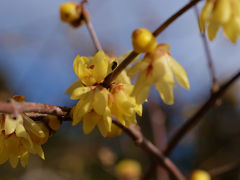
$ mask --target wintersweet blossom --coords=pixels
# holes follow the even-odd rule
[[[170,46],[166,44],[159,44],[156,48],[154,52],[146,54],[143,59],[135,64],[131,68],[128,72],[129,76],[132,76],[139,73],[138,79],[137,79],[132,95],[136,98],[136,102],[139,104],[143,103],[147,98],[152,84],[156,84],[155,85],[162,99],[166,104],[170,105],[174,103],[174,99],[173,88],[176,84],[175,83],[174,76],[181,86],[187,89],[191,88],[190,87],[189,82],[186,71],[185,72],[184,68],[169,54]]]
[[[83,57],[77,56],[74,61],[73,66],[74,70],[76,74],[79,78],[79,80],[72,84],[69,88],[66,93],[71,94],[71,99],[79,99],[78,103],[73,107],[72,112],[73,120],[72,124],[75,125],[82,121],[83,123],[83,132],[86,134],[90,133],[96,125],[101,133],[104,137],[112,137],[121,133],[117,127],[112,128],[112,116],[115,116],[122,124],[127,126],[132,123],[136,123],[136,112],[141,116],[142,106],[137,104],[134,98],[130,96],[133,89],[133,87],[130,83],[130,80],[125,71],[122,72],[109,88],[105,87],[101,84],[106,76],[113,70],[116,65],[117,58],[107,56],[103,51],[99,51],[94,57]]]
[[[24,114],[19,114],[16,119],[12,118],[9,114],[0,114],[0,164],[5,163],[8,159],[14,169],[17,165],[20,158],[21,165],[24,167],[27,165],[28,161],[29,153],[38,154],[44,160],[44,153],[41,146],[43,144],[47,141],[49,134],[47,127],[41,122],[35,122]]]
[[[203,33],[205,30],[205,26],[207,26],[207,30],[209,38],[212,41],[215,37],[221,26],[223,27],[223,31],[225,35],[231,42],[236,43],[239,35],[240,35],[240,1],[238,0],[206,0],[206,3],[203,8],[200,15],[199,19],[199,23],[200,31]]]

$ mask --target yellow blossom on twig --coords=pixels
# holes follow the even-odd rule
[[[236,43],[239,35],[240,35],[240,1],[238,0],[206,0],[206,3],[203,8],[200,15],[199,19],[199,23],[200,31],[203,33],[205,30],[205,26],[207,26],[207,28],[208,36],[211,41],[215,39],[216,35],[222,25],[223,31],[225,35],[231,42]]]
[[[94,57],[83,57],[77,56],[74,61],[73,66],[74,70],[76,74],[79,78],[79,80],[72,84],[67,91],[68,94],[71,94],[71,99],[79,99],[78,103],[74,106],[72,110],[73,118],[73,125],[75,125],[82,121],[83,123],[83,130],[85,134],[90,133],[96,125],[99,130],[104,137],[111,137],[119,135],[122,131],[118,132],[117,127],[112,128],[112,116],[114,116],[124,125],[128,126],[132,123],[136,123],[136,113],[141,114],[142,106],[137,104],[134,98],[130,96],[133,89],[133,87],[130,83],[130,80],[124,70],[112,84],[111,86],[107,88],[102,85],[104,79],[115,67],[117,62],[116,58],[107,56],[103,51],[99,51]]]
[[[17,165],[19,160],[24,168],[28,162],[29,153],[38,154],[44,160],[44,154],[41,145],[47,141],[49,133],[47,127],[43,128],[43,124],[41,125],[35,122],[24,114],[16,116],[16,119],[11,118],[9,114],[0,114],[1,118],[0,119],[0,164],[4,164],[8,159],[11,165],[14,169]]]
[[[186,72],[182,66],[169,54],[170,46],[166,44],[159,44],[155,50],[155,51],[151,53],[147,53],[142,60],[138,62],[133,66],[131,68],[128,72],[129,76],[132,76],[139,73],[139,75],[132,94],[136,99],[137,103],[143,103],[147,98],[152,84],[155,84],[158,91],[162,99],[165,103],[170,105],[174,103],[174,99],[173,88],[176,84],[175,83],[174,76],[181,86],[187,89],[191,88],[190,87],[189,82]]]

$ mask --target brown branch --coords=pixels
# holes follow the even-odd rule
[[[185,179],[181,172],[178,169],[168,158],[164,157],[164,156],[155,145],[152,144],[149,140],[145,138],[141,132],[136,126],[137,125],[131,125],[130,128],[128,128],[122,125],[119,121],[115,120],[113,120],[113,123],[122,129],[128,136],[132,138],[132,139],[136,144],[136,145],[140,147],[147,153],[152,156],[155,161],[156,159],[156,162],[162,165],[169,173],[172,176],[176,179],[180,180],[184,180]]]
[[[202,0],[192,0],[182,8],[174,14],[162,24],[153,32],[153,35],[156,37],[162,32],[171,24],[179,17],[186,12],[195,5]],[[115,79],[137,56],[139,53],[132,51],[113,72],[108,75],[105,79],[103,83],[103,84],[105,87],[109,87],[112,81],[115,80]]]
[[[19,112],[17,113],[26,112],[32,112],[44,114],[50,114],[58,116],[67,116],[69,113],[71,108],[65,107],[56,106],[52,105],[38,103],[28,102],[0,102],[0,112],[3,113],[9,113]]]
[[[215,103],[217,99],[223,95],[223,94],[229,87],[231,85],[238,79],[240,75],[240,71],[238,71],[234,76],[220,87],[219,90],[211,94],[211,95],[207,101],[207,102],[203,104],[201,108],[189,119],[182,125],[170,139],[167,147],[164,152],[164,153],[167,157],[172,151],[175,147],[186,134],[202,119],[200,118],[204,116]]]
[[[50,114],[58,116],[64,121],[68,121],[70,120],[69,113],[71,109],[71,108],[44,104],[29,102],[0,102],[0,112],[3,113],[13,113],[17,111],[18,113],[22,113],[23,112],[27,113],[35,118],[42,117],[46,114]],[[146,152],[149,154],[168,171],[175,179],[180,180],[184,180],[185,178],[172,162],[167,158],[165,158],[161,152],[160,152],[156,146],[155,146],[148,140],[142,135],[142,133],[132,126],[129,128],[127,128],[117,121],[118,120],[113,120],[113,124],[114,123],[126,132],[126,134],[130,136],[136,143],[139,146]]]
[[[151,125],[153,134],[154,143],[158,149],[165,149],[167,141],[167,137],[165,124],[166,120],[166,116],[160,105],[157,102],[153,101],[148,104],[148,109],[150,120]],[[149,174],[153,174],[154,170],[156,170],[156,180],[164,180],[168,179],[168,177],[166,171],[166,170],[159,166],[155,166],[157,165],[154,163],[153,163],[148,171],[150,171],[151,172],[146,172],[146,177],[145,175],[143,179],[147,179],[148,175]]]

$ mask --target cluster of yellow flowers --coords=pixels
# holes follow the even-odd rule
[[[201,12],[199,19],[199,23],[200,31],[203,33],[205,30],[206,23],[207,24],[207,28],[208,34],[210,40],[214,40],[215,37],[221,26],[223,27],[223,31],[225,35],[231,42],[236,43],[239,35],[240,35],[240,1],[238,0],[206,0],[206,3]]]
[[[10,164],[14,169],[16,167],[20,159],[21,164],[24,168],[27,165],[29,156],[30,153],[34,154],[38,154],[42,159],[45,159],[43,151],[41,145],[45,144],[50,136],[50,132],[53,132],[59,129],[61,124],[59,120],[55,116],[49,115],[45,117],[44,121],[34,121],[25,114],[23,113],[19,114],[14,119],[10,114],[6,114],[0,113],[0,164],[2,164],[9,160]],[[24,102],[26,97],[17,95],[12,98],[13,101]]]
[[[49,134],[48,128],[41,122],[35,122],[24,114],[16,116],[16,119],[12,118],[7,114],[1,114],[0,123],[0,164],[5,163],[8,159],[11,165],[14,169],[17,165],[20,158],[23,168],[27,165],[28,161],[29,153],[38,154],[44,160],[44,154],[41,145],[45,143],[48,140]]]
[[[66,92],[71,95],[71,99],[79,99],[78,103],[72,108],[73,125],[75,125],[82,121],[83,123],[83,130],[85,134],[90,133],[96,125],[104,137],[114,137],[120,134],[121,130],[112,123],[112,117],[114,117],[125,126],[137,123],[136,118],[136,114],[141,116],[142,112],[142,103],[147,100],[151,84],[155,84],[163,100],[167,104],[174,104],[173,87],[175,86],[174,75],[179,83],[185,88],[189,90],[189,83],[187,75],[183,67],[174,60],[169,53],[170,47],[166,44],[158,44],[154,36],[147,29],[141,28],[135,31],[132,37],[134,50],[140,53],[145,52],[146,54],[144,58],[131,67],[127,74],[124,69],[117,78],[111,83],[110,87],[105,87],[103,83],[106,76],[111,73],[118,60],[124,57],[110,57],[101,50],[95,56],[90,58],[77,56],[74,61],[73,66],[75,72],[79,79],[79,80],[72,84]],[[136,74],[139,73],[139,77],[135,85],[132,85],[129,77]]]
[[[132,92],[133,88],[129,79],[125,71],[123,71],[108,89],[101,84],[106,76],[111,72],[117,62],[117,58],[106,55],[103,51],[99,51],[95,56],[90,58],[77,56],[74,61],[73,66],[74,70],[76,74],[79,78],[67,91],[68,94],[71,94],[71,99],[79,99],[78,103],[74,106],[72,110],[73,118],[73,125],[77,124],[81,121],[83,121],[83,130],[85,134],[89,133],[93,130],[96,125],[101,133],[104,137],[113,137],[121,133],[120,132],[119,129],[112,124],[112,116],[115,116],[123,125],[128,126],[133,123],[136,123],[136,114],[137,112],[140,116],[142,112],[142,104],[137,104],[135,98],[130,96]]]

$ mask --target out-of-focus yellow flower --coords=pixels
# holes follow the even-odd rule
[[[60,16],[62,21],[69,24],[73,27],[78,27],[86,23],[86,19],[87,21],[90,17],[90,15],[88,11],[82,6],[77,2],[70,2],[72,1],[64,3],[60,6]]]
[[[211,177],[207,171],[201,170],[197,170],[193,171],[191,175],[189,180],[211,180]]]
[[[150,52],[154,51],[157,46],[157,42],[155,38],[150,31],[144,28],[138,28],[140,29],[136,29],[132,34],[132,42],[134,50],[135,51],[139,53],[143,53]]]
[[[11,118],[9,114],[0,114],[1,118],[0,119],[0,164],[4,164],[8,159],[11,165],[14,169],[17,165],[19,160],[24,168],[28,162],[29,153],[38,154],[44,160],[44,154],[41,145],[47,141],[48,137],[48,129],[42,125],[35,122],[24,114],[18,115],[16,119]]]
[[[126,159],[121,161],[116,165],[115,169],[115,173],[118,179],[121,180],[140,180],[141,174],[141,168],[140,163],[134,160],[128,159]]]
[[[221,26],[223,27],[223,31],[225,35],[231,42],[236,43],[239,35],[240,35],[240,1],[238,0],[206,0],[206,3],[201,12],[199,19],[199,23],[200,31],[203,33],[205,29],[206,24],[207,26],[208,36],[211,41],[215,38],[217,33]]]
[[[135,64],[128,72],[129,76],[132,76],[139,73],[139,76],[136,83],[132,94],[136,99],[137,103],[140,104],[144,102],[147,98],[151,85],[155,84],[158,91],[162,99],[165,103],[170,105],[174,103],[174,99],[173,88],[176,84],[175,83],[174,76],[181,86],[187,89],[191,88],[190,87],[189,82],[186,72],[182,66],[169,54],[170,46],[166,44],[159,44],[155,50],[155,51],[151,53],[147,53],[143,59]]]
[[[122,72],[118,77],[113,83],[110,88],[106,88],[101,85],[104,79],[112,70],[113,65],[116,59],[108,57],[103,51],[99,51],[94,57],[90,58],[77,56],[74,61],[73,66],[74,70],[76,74],[79,78],[79,80],[72,84],[67,91],[68,94],[71,94],[71,99],[79,99],[78,103],[74,106],[72,110],[73,118],[73,125],[77,124],[81,121],[83,121],[83,130],[85,134],[90,133],[96,125],[99,130],[104,137],[110,136],[109,132],[112,132],[112,115],[116,116],[120,122],[124,125],[128,125],[131,123],[136,123],[136,112],[140,113],[141,109],[141,105],[137,105],[135,99],[130,96],[132,88],[132,86],[126,72]]]

